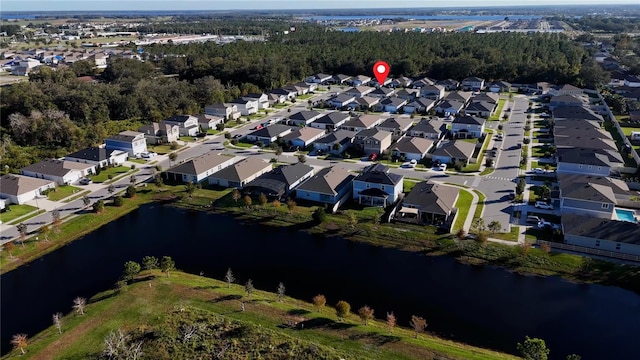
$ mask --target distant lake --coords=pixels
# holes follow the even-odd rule
[[[258,289],[273,291],[282,280],[289,296],[309,301],[316,294],[323,293],[331,305],[344,298],[355,310],[366,304],[374,308],[377,316],[385,316],[386,312],[394,311],[401,325],[408,326],[411,315],[423,316],[429,323],[428,331],[445,338],[517,354],[516,345],[528,335],[545,339],[551,351],[551,359],[564,359],[567,354],[578,353],[585,359],[638,359],[640,352],[640,295],[617,287],[572,283],[556,277],[543,278],[513,274],[503,269],[460,264],[451,256],[431,257],[415,253],[351,242],[340,238],[324,238],[285,228],[266,227],[255,223],[243,223],[229,216],[188,211],[154,204],[149,204],[31,263],[1,276],[0,331],[2,352],[7,352],[11,335],[22,332],[31,336],[51,325],[51,313],[70,311],[73,297],[88,297],[112,287],[122,272],[124,262],[131,260],[140,261],[144,255],[172,256],[178,268],[191,273],[222,279],[227,268],[231,267],[240,284],[251,278]],[[355,314],[350,321],[358,321]]]
[[[389,19],[400,19],[398,18],[421,20],[448,20],[477,21],[497,21],[502,20],[506,17],[512,20],[524,20],[541,19],[543,16],[523,15],[427,15],[389,15],[359,16],[353,16],[319,16],[303,17],[303,19],[314,21],[339,21],[362,20]]]

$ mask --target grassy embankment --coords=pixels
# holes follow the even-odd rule
[[[221,281],[175,271],[168,277],[156,270],[142,272],[128,285],[100,293],[89,300],[83,316],[72,312],[62,318],[62,333],[52,326],[31,338],[24,356],[16,350],[2,358],[45,359],[82,359],[98,357],[103,349],[105,336],[120,329],[128,338],[127,345],[142,341],[143,359],[173,359],[178,353],[184,358],[209,358],[211,354],[221,354],[223,359],[258,358],[361,359],[424,359],[428,358],[455,359],[516,359],[513,356],[462,344],[421,333],[416,340],[414,332],[408,329],[409,319],[398,319],[396,327],[390,330],[383,321],[370,320],[366,326],[353,312],[340,322],[329,305],[341,299],[327,299],[327,307],[318,309],[309,303],[285,296],[280,302],[275,294],[256,290],[248,297],[243,286],[233,285],[229,288]],[[185,336],[189,329],[195,329],[191,339]],[[245,303],[245,311],[240,311],[241,300]]]
[[[321,225],[314,222],[311,216],[316,207],[299,202],[292,211],[284,204],[267,203],[263,206],[255,199],[250,207],[245,206],[243,200],[234,201],[231,189],[198,189],[189,198],[183,185],[165,186],[159,189],[154,186],[148,187],[133,199],[125,199],[124,206],[119,208],[107,206],[103,214],[85,213],[62,224],[59,233],[51,232],[49,243],[41,240],[36,244],[34,236],[26,241],[24,249],[18,244],[13,251],[13,259],[9,259],[9,254],[4,250],[0,255],[0,266],[3,273],[53,250],[82,235],[88,233],[147,202],[160,201],[183,208],[231,215],[240,221],[287,228],[328,237],[343,237],[349,240],[408,251],[422,252],[427,255],[450,255],[465,263],[484,264],[504,267],[515,272],[539,275],[557,275],[571,280],[619,286],[640,293],[640,267],[636,267],[567,254],[553,253],[548,254],[539,249],[524,248],[491,243],[483,244],[467,241],[459,241],[449,234],[437,234],[434,227],[397,223],[379,223],[379,210],[350,204],[337,214],[327,214],[326,219]],[[477,210],[474,216],[480,216]]]

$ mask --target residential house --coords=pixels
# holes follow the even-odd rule
[[[309,124],[309,126],[317,128],[331,131],[337,129],[350,119],[349,113],[336,111],[324,114],[323,116]]]
[[[299,162],[291,165],[282,165],[258,177],[245,185],[243,189],[245,194],[252,196],[257,196],[263,194],[272,199],[280,199],[285,196],[289,196],[295,188],[314,175],[314,167]]]
[[[616,151],[588,148],[570,148],[566,149],[557,149],[555,154],[557,165],[557,173],[572,173],[588,175],[605,176],[609,176],[612,169],[618,169],[624,166],[624,162],[621,155]]]
[[[64,158],[65,161],[77,162],[94,165],[100,168],[106,167],[111,165],[118,166],[123,164],[128,158],[128,153],[120,150],[108,150],[104,147],[89,147],[67,155]]]
[[[445,122],[439,119],[422,119],[422,120],[412,127],[411,127],[407,133],[407,135],[415,137],[427,138],[435,140],[438,140],[444,137],[448,130]]]
[[[481,137],[484,131],[485,127],[485,119],[480,117],[474,116],[465,115],[454,118],[451,124],[451,131],[454,136],[460,138],[460,137],[465,138],[477,138]]]
[[[299,128],[284,136],[282,140],[286,142],[291,148],[295,148],[304,149],[315,141],[319,139],[325,135],[326,131],[322,129],[309,126],[310,127],[305,127]]]
[[[420,97],[425,97],[423,98],[431,99],[436,101],[444,97],[445,95],[445,87],[441,85],[428,85],[421,88],[420,89],[420,94],[419,92]]]
[[[355,101],[356,97],[353,95],[346,94],[342,93],[344,94],[337,95],[327,100],[327,103],[332,106],[336,108],[342,108]]]
[[[458,101],[450,100],[446,100],[439,102],[435,109],[436,113],[440,114],[446,117],[449,116],[454,116],[461,112],[464,109],[465,103]]]
[[[438,225],[451,224],[453,220],[455,205],[459,195],[459,189],[449,186],[425,181],[416,184],[408,194],[402,199],[402,206],[398,211],[395,220],[411,222],[416,222],[420,224],[434,224]]]
[[[392,113],[398,113],[402,107],[407,104],[407,100],[396,97],[392,97],[390,98],[386,98],[380,101],[380,103],[376,106],[379,110]]]
[[[475,116],[479,117],[488,118],[493,114],[496,108],[496,105],[486,101],[477,101],[473,100],[464,110],[465,115],[471,116]]]
[[[407,77],[402,76],[392,80],[389,84],[389,87],[395,88],[399,87],[403,88],[407,88],[411,86],[413,82],[413,80],[412,79]]]
[[[289,134],[294,130],[296,130],[296,127],[278,124],[274,124],[274,125],[263,127],[250,133],[246,135],[247,140],[253,142],[262,142],[263,145],[268,145],[275,141],[279,138],[281,138]]]
[[[341,127],[341,129],[357,132],[367,129],[373,128],[374,127],[382,122],[382,118],[377,115],[364,114],[354,118],[344,123]]]
[[[137,131],[143,133],[146,140],[148,144],[160,144],[171,143],[178,140],[179,136],[179,126],[175,125],[171,125],[163,122],[159,123],[153,122],[153,123],[145,125],[139,128]]]
[[[391,132],[377,128],[371,128],[369,129],[362,130],[355,134],[354,143],[363,151],[366,156],[373,154],[379,155],[390,147],[392,142],[393,136]]]
[[[631,75],[629,75],[625,77],[624,81],[624,85],[628,87],[640,87],[640,77]]]
[[[351,80],[351,76],[346,75],[342,74],[338,74],[338,75],[333,76],[332,83],[337,84],[343,84],[348,82]]]
[[[371,206],[380,206],[385,207],[394,203],[398,200],[403,188],[403,176],[389,172],[389,168],[379,163],[375,163],[365,168],[357,177],[353,179],[353,198],[359,204]]]
[[[163,121],[163,123],[170,125],[175,125],[179,127],[179,134],[182,136],[196,136],[199,131],[199,125],[198,120],[195,116],[189,115],[175,115]]]
[[[412,89],[408,88],[406,89],[402,89],[397,91],[396,94],[397,97],[405,100],[412,101],[420,96],[420,89]]]
[[[426,138],[416,137],[402,137],[395,145],[392,149],[391,154],[395,157],[402,159],[405,161],[413,160],[420,161],[425,157],[434,144],[434,140]]]
[[[375,88],[366,86],[356,86],[346,90],[343,94],[356,97],[356,98],[360,98],[364,96],[369,94],[375,90]]]
[[[468,104],[471,99],[474,95],[470,92],[464,91],[455,91],[448,93],[443,99],[443,100],[450,101],[455,101],[463,103],[464,105]]]
[[[307,82],[310,82],[320,84],[327,84],[333,81],[333,76],[328,74],[318,73],[306,79]]]
[[[208,177],[209,184],[233,188],[243,188],[248,183],[260,176],[272,170],[272,164],[258,157],[249,157],[242,160],[213,173],[213,174]]]
[[[307,86],[302,86],[294,84],[295,85],[288,85],[283,88],[283,89],[288,90],[294,92],[296,96],[299,96],[307,94],[309,91],[309,87]]]
[[[550,101],[548,106],[550,110],[554,110],[555,108],[567,106],[579,107],[583,107],[587,105],[584,99],[577,97],[573,95],[557,95],[551,97]]]
[[[465,167],[473,156],[476,144],[460,140],[455,140],[451,141],[442,141],[437,148],[430,154],[433,161],[438,161],[441,163],[445,163],[452,164],[460,161]]]
[[[640,255],[640,224],[626,221],[609,220],[595,217],[568,214],[562,216],[562,229],[564,236],[564,242],[571,245],[581,246],[594,249],[623,254],[636,255]]]
[[[393,79],[386,77],[381,85],[377,80],[378,79],[372,79],[369,84],[371,86],[377,87],[388,86],[392,83]]]
[[[256,100],[258,103],[258,108],[259,110],[266,109],[270,108],[270,104],[268,95],[264,93],[251,93],[244,96],[244,98]]]
[[[600,129],[595,130],[575,130],[572,132],[568,132],[563,135],[558,135],[554,134],[554,144],[557,149],[563,149],[587,148],[596,149],[614,152],[618,151],[617,145],[608,132]]]
[[[275,89],[270,91],[270,94],[273,94],[279,96],[283,96],[288,100],[294,99],[298,94],[297,89],[285,88],[278,88],[280,89]],[[279,101],[282,102],[284,101]]]
[[[356,86],[365,85],[369,83],[372,80],[371,77],[366,76],[362,75],[359,75],[351,79],[351,82],[352,86]]]
[[[479,91],[484,90],[485,86],[485,80],[481,78],[475,77],[470,77],[463,79],[462,84],[461,83],[463,90]]]
[[[446,79],[437,82],[437,85],[440,85],[444,87],[446,91],[453,91],[457,90],[460,86],[460,84],[458,81],[451,79]]]
[[[602,125],[604,121],[603,117],[592,110],[584,107],[578,106],[563,106],[554,108],[551,112],[555,123],[558,123],[567,119],[580,119],[586,121],[595,121]]]
[[[352,144],[355,133],[351,131],[340,129],[329,133],[315,141],[313,144],[316,151],[326,152],[334,154],[341,154],[345,150]]]
[[[578,97],[582,96],[583,92],[583,89],[577,87],[569,84],[565,84],[567,85],[558,86],[554,86],[550,88],[548,93],[553,96],[561,96],[570,95]]]
[[[285,95],[279,95],[271,92],[266,96],[268,96],[268,100],[271,106],[272,105],[283,103],[287,100],[287,96]]]
[[[395,94],[395,90],[390,88],[383,87],[379,87],[373,91],[368,94],[368,96],[377,98],[382,99],[392,96]]]
[[[298,82],[293,85],[295,86],[306,89],[306,92],[304,93],[311,93],[315,91],[317,89],[318,85],[317,83],[312,83],[314,82],[309,83],[303,82]]]
[[[421,113],[425,113],[432,109],[435,105],[435,101],[431,99],[423,98],[418,98],[413,101],[409,103],[404,106],[403,110],[405,114]]]
[[[239,118],[241,114],[236,104],[218,103],[205,106],[205,114],[222,117],[226,120],[235,120]]]
[[[365,96],[358,98],[348,106],[354,109],[359,109],[363,111],[368,110],[374,108],[378,103],[379,105],[380,100],[381,99],[377,98],[366,96]]]
[[[213,174],[233,164],[235,157],[227,156],[212,152],[209,152],[168,169],[165,174],[166,178],[172,180],[187,183],[191,182],[198,183],[203,181]]]
[[[509,92],[513,89],[511,83],[504,81],[496,81],[491,84],[488,89],[493,93]]]
[[[589,175],[565,173],[558,173],[557,177],[559,185],[559,189],[557,197],[560,198],[561,193],[560,189],[568,189],[564,192],[571,191],[570,187],[574,185],[579,186],[586,184],[597,184],[611,189],[614,195],[617,204],[620,204],[630,200],[634,196],[635,192],[630,190],[627,183],[621,179],[602,176]]]
[[[147,152],[147,148],[145,134],[133,131],[124,131],[105,139],[106,149],[109,150],[119,150],[126,151],[130,157],[136,157],[143,152]]]
[[[411,84],[414,89],[418,89],[423,87],[433,85],[435,84],[434,81],[428,78],[423,78],[415,81]]]
[[[304,110],[290,116],[288,122],[289,123],[298,126],[305,126],[309,124],[323,116],[324,114],[317,111],[312,111]]]
[[[331,210],[334,211],[342,204],[351,198],[352,190],[352,182],[356,175],[341,167],[334,166],[332,167],[324,168],[300,185],[296,190],[296,198],[301,200],[310,201],[331,205]]]
[[[245,97],[241,97],[232,101],[231,103],[236,105],[242,116],[246,116],[257,113],[258,109],[259,103],[257,99]]]
[[[205,114],[201,114],[196,117],[198,122],[198,126],[204,131],[211,129],[215,130],[219,124],[224,124],[224,119],[223,117]]]
[[[400,117],[394,117],[388,118],[379,125],[378,124],[378,129],[387,131],[391,132],[393,136],[393,140],[397,140],[401,137],[410,129],[414,122],[412,118],[405,116]]]
[[[31,177],[9,174],[4,174],[0,179],[0,198],[8,200],[7,202],[13,204],[23,204],[40,196],[44,191],[56,188],[56,182],[50,180],[40,179]]]
[[[612,219],[614,216],[614,208],[617,203],[615,195],[611,187],[604,184],[592,182],[586,177],[582,179],[576,179],[576,182],[565,181],[559,184],[560,194],[560,207],[563,215],[569,213],[578,215],[591,216],[599,218]]]
[[[54,181],[60,185],[67,185],[75,183],[82,178],[95,173],[95,165],[77,162],[54,159],[49,159],[21,168],[19,173],[22,175]]]
[[[495,105],[499,102],[500,96],[501,95],[494,93],[488,92],[486,93],[482,93],[472,96],[471,101],[476,102],[484,101]]]

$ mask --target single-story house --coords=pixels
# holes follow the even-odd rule
[[[217,125],[222,124],[224,123],[224,119],[223,117],[206,114],[201,114],[197,116],[198,126],[204,131],[205,131],[209,129],[216,129]]]
[[[374,127],[382,122],[382,118],[378,115],[364,114],[366,115],[361,115],[350,120],[344,123],[341,127],[341,129],[357,132],[362,130],[369,129]]]
[[[602,183],[592,182],[589,176],[579,178],[576,176],[572,178],[575,182],[564,181],[559,184],[560,207],[563,214],[574,214],[609,219],[614,218],[614,209],[617,203],[616,197],[611,186]]]
[[[616,151],[611,151],[589,148],[576,148],[572,149],[557,149],[555,156],[558,164],[557,173],[575,173],[588,175],[605,176],[609,176],[612,168],[622,167],[624,162],[620,154]]]
[[[423,159],[427,154],[429,150],[433,147],[434,141],[430,139],[426,138],[416,137],[403,137],[396,143],[391,152],[393,156],[406,159],[407,160],[414,160],[419,161]]]
[[[406,105],[408,101],[407,100],[396,97],[392,97],[390,98],[386,98],[380,101],[380,102],[377,106],[378,109],[382,111],[393,113],[397,113],[400,109],[402,106]]]
[[[273,94],[279,96],[283,96],[288,100],[294,99],[298,94],[297,93],[297,89],[285,88],[278,88],[280,89],[275,89],[270,91],[270,94]],[[279,101],[282,102],[284,101]]]
[[[359,75],[351,79],[351,82],[352,86],[356,86],[365,85],[369,83],[372,79],[371,77],[363,75]]]
[[[433,84],[435,84],[433,80],[425,77],[426,78],[422,78],[415,81],[411,84],[412,87],[418,89],[416,88],[421,88],[425,86],[435,85]]]
[[[128,158],[128,153],[120,150],[108,150],[104,147],[89,147],[67,155],[64,158],[65,161],[71,161],[94,165],[101,168],[111,165],[122,165]]]
[[[268,100],[271,106],[272,105],[283,103],[286,101],[287,101],[287,96],[282,94],[277,94],[272,92],[268,94],[267,93]]]
[[[161,144],[170,143],[179,140],[179,127],[176,125],[172,125],[162,122],[160,123],[154,122],[143,126],[138,129],[139,132],[143,133],[147,143],[152,144]]]
[[[565,84],[565,85],[554,86],[549,89],[548,93],[553,96],[558,96],[571,95],[580,97],[583,93],[583,89],[577,87],[569,84]]]
[[[579,119],[592,121],[596,121],[602,126],[604,120],[602,116],[596,113],[591,109],[580,106],[560,106],[551,110],[552,116],[555,122],[560,120],[571,119]]]
[[[439,161],[442,163],[446,163],[450,164],[454,162],[461,162],[466,166],[472,157],[475,149],[475,145],[476,144],[460,140],[452,140],[454,141],[443,142],[430,154],[433,161]]]
[[[322,129],[309,126],[310,127],[304,127],[297,129],[281,138],[292,147],[304,148],[325,135],[326,131]]]
[[[290,116],[288,122],[293,125],[299,126],[301,125],[305,126],[318,119],[324,114],[317,111],[312,111],[304,110]]]
[[[409,100],[407,101],[412,101],[420,96],[420,89],[416,89],[406,88],[408,89],[403,89],[396,91],[396,96],[402,99]]]
[[[332,130],[337,129],[350,119],[349,113],[336,111],[334,112],[330,112],[310,123],[309,126],[331,131]]]
[[[189,115],[175,115],[163,121],[163,123],[171,125],[175,125],[179,127],[179,132],[181,136],[196,136],[199,131],[199,124],[198,120],[195,116]]]
[[[493,92],[494,93],[506,92],[510,92],[512,88],[512,87],[511,83],[504,81],[497,81],[492,83],[489,87],[489,91]]]
[[[464,115],[466,116],[459,116],[454,119],[451,124],[451,130],[452,134],[457,137],[461,137],[465,138],[472,137],[478,138],[482,136],[485,128],[485,119],[475,116]]]
[[[6,174],[0,178],[0,198],[8,200],[8,203],[15,204],[23,204],[42,194],[46,190],[56,188],[56,182],[49,180],[41,179],[25,176]]]
[[[451,100],[445,100],[437,104],[435,109],[436,113],[442,114],[443,116],[456,115],[463,110],[465,104],[463,102]]]
[[[254,157],[248,157],[211,174],[208,178],[209,185],[217,185],[225,187],[242,188],[249,182],[266,173],[272,170],[272,164],[260,158]]]
[[[211,175],[233,164],[234,162],[234,157],[222,155],[212,152],[208,152],[191,160],[175,166],[167,170],[165,174],[166,178],[172,180],[187,183],[191,182],[198,183],[205,180]]]
[[[145,134],[140,132],[128,131],[123,131],[118,134],[105,139],[106,149],[109,150],[120,150],[128,152],[130,157],[135,157],[144,152],[147,152],[147,148]]]
[[[550,110],[554,110],[556,108],[565,106],[582,107],[587,105],[585,100],[583,98],[572,95],[557,95],[551,97],[550,101],[548,106]]]
[[[332,167],[324,168],[300,185],[296,190],[296,198],[304,200],[312,201],[335,206],[332,210],[335,211],[339,206],[350,198],[352,193],[352,182],[356,175],[341,167]]]
[[[398,174],[390,173],[388,167],[378,163],[375,163],[365,168],[365,170],[353,179],[353,199],[360,204],[372,206],[380,206],[385,207],[396,202],[403,190],[403,182],[404,176]]]
[[[455,91],[448,93],[443,99],[443,100],[450,101],[457,101],[462,103],[466,105],[472,99],[473,95],[471,92],[463,91]]]
[[[484,92],[473,96],[470,100],[473,101],[477,102],[484,101],[492,104],[496,104],[499,102],[500,96],[499,94],[488,92]]]
[[[327,103],[334,107],[338,108],[342,108],[355,101],[356,99],[357,98],[353,95],[345,94],[339,94],[327,100]]]
[[[426,98],[418,98],[405,105],[403,109],[405,114],[419,113],[423,113],[427,112],[433,108],[435,104],[434,100]]]
[[[20,174],[31,177],[45,179],[53,181],[61,185],[66,185],[75,183],[82,178],[95,173],[95,165],[55,159],[49,159],[20,169]]]
[[[464,114],[469,115],[476,116],[480,117],[489,118],[494,112],[496,108],[496,105],[486,101],[477,101],[473,100],[464,110]]]
[[[237,119],[241,116],[241,112],[238,110],[238,106],[232,103],[228,104],[229,103],[218,103],[205,106],[205,114],[223,117],[226,120],[233,120]]]
[[[401,76],[399,77],[394,79],[389,83],[389,87],[395,88],[397,87],[401,87],[406,88],[412,85],[413,81],[411,78]]]
[[[318,73],[306,79],[307,82],[311,82],[319,84],[326,84],[332,81],[333,80],[333,76],[328,74]]]
[[[278,139],[287,135],[297,128],[295,127],[278,124],[274,124],[274,125],[263,127],[250,133],[246,135],[247,140],[253,142],[257,142],[259,141],[263,143],[263,145],[268,145]]]
[[[372,108],[378,104],[379,104],[380,100],[381,99],[367,96],[363,96],[363,97],[358,98],[353,102],[349,104],[349,108],[354,109],[367,110]]]
[[[447,128],[445,122],[439,119],[423,119],[418,123],[408,130],[407,135],[417,137],[428,138],[436,140],[443,138],[447,132]]]
[[[351,88],[346,90],[343,94],[356,97],[356,98],[360,98],[373,92],[375,89],[374,87],[362,86],[355,86]]]
[[[390,131],[393,135],[393,140],[396,140],[403,136],[413,125],[414,121],[410,117],[406,116],[402,116],[398,117],[394,117],[388,118],[376,127],[381,130]]]
[[[640,255],[640,223],[634,222],[610,220],[586,216],[567,214],[562,216],[562,228],[564,236],[564,242],[571,245],[581,246],[605,251],[609,251],[622,254],[636,255]]]
[[[459,189],[447,185],[431,183],[424,181],[416,184],[408,194],[402,199],[402,206],[398,211],[395,219],[400,221],[417,222],[421,224],[435,224],[440,225],[450,223],[454,220],[450,217],[454,214],[454,207],[459,195]]]
[[[340,129],[329,133],[315,141],[313,144],[316,151],[319,150],[325,152],[329,152],[333,154],[340,154],[350,146],[353,141],[353,139],[355,132]]]
[[[298,186],[314,174],[314,167],[299,162],[291,165],[282,165],[260,176],[248,183],[244,187],[244,193],[253,196],[258,196],[263,193],[268,197],[274,199],[279,199],[286,195],[288,195]]]
[[[392,96],[395,94],[395,90],[390,88],[383,87],[379,87],[373,91],[368,94],[368,96],[382,99],[385,98]]]
[[[343,84],[348,82],[351,80],[351,76],[346,75],[342,74],[336,74],[338,75],[334,75],[331,82],[335,84]]]

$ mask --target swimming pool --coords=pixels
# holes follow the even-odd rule
[[[636,218],[635,220],[634,212],[629,210],[620,209],[616,208],[615,211],[618,220],[622,221],[633,222],[637,222]]]

